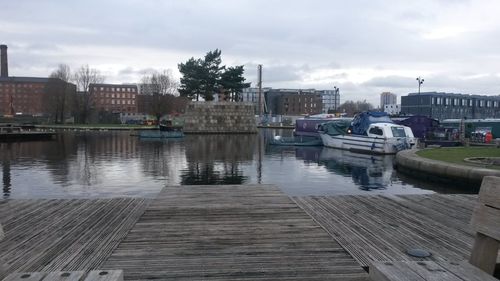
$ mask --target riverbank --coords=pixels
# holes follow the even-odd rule
[[[500,170],[492,169],[481,166],[469,164],[463,161],[464,158],[478,156],[482,153],[488,153],[487,151],[477,152],[473,149],[481,150],[486,148],[438,148],[434,149],[414,150],[407,150],[399,152],[396,156],[395,165],[397,170],[401,172],[420,179],[429,180],[439,182],[454,183],[469,189],[478,189],[484,176],[500,176]]]
[[[51,124],[49,125],[35,125],[36,128],[46,129],[63,130],[95,130],[99,131],[114,130],[150,130],[159,128],[156,126],[135,125],[121,124],[70,124],[72,125],[67,124],[65,125]]]

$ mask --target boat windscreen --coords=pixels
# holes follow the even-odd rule
[[[405,132],[404,127],[391,127],[391,132],[392,130],[393,137],[406,137],[406,133]]]

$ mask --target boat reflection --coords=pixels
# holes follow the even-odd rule
[[[329,148],[324,147],[319,156],[318,163],[325,166],[328,170],[339,174],[350,175],[354,183],[362,190],[384,189],[391,184],[394,172],[393,165],[394,155],[375,155],[361,154],[348,151]]]
[[[270,153],[277,154],[295,154],[296,158],[302,160],[307,164],[314,163],[325,168],[328,172],[345,177],[350,177],[355,185],[361,190],[378,190],[385,189],[392,184],[396,177],[393,165],[394,155],[373,155],[356,153],[345,150],[336,149],[324,147],[304,147],[284,148],[286,147],[277,148],[273,147]]]

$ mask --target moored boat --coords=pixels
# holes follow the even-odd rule
[[[56,134],[55,132],[43,131],[24,129],[23,127],[11,124],[4,124],[0,126],[0,141],[7,141],[5,142],[14,141],[25,141],[44,140],[48,140],[52,139]]]
[[[159,124],[158,129],[154,130],[146,130],[139,132],[139,137],[142,138],[180,138],[184,137],[184,134],[182,130],[182,126],[177,126],[173,125],[172,121],[168,120],[164,122]]]
[[[345,123],[336,121],[331,121],[320,125],[319,132],[324,146],[341,149],[359,152],[377,154],[394,154],[402,150],[411,148],[416,145],[416,141],[410,128],[406,126],[398,125],[393,122],[385,112],[364,112],[357,115],[352,121],[350,126],[346,127]]]
[[[318,125],[326,122],[333,121],[351,122],[352,118],[341,117],[337,117],[332,114],[319,114],[305,117],[297,119],[295,123],[294,135],[299,136],[310,136],[319,138]]]

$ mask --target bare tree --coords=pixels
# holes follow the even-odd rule
[[[99,70],[92,68],[91,69],[87,63],[87,65],[83,65],[78,69],[74,75],[74,79],[78,89],[81,93],[77,100],[76,105],[77,110],[80,118],[80,122],[87,123],[94,100],[93,101],[92,91],[90,91],[89,85],[91,84],[104,83],[105,77],[101,74]]]
[[[63,64],[59,64],[57,69],[50,74],[48,83],[46,85],[45,92],[47,96],[46,99],[46,106],[49,111],[50,112],[55,123],[63,123],[68,113],[73,110],[72,106],[74,103],[75,94],[76,90],[70,82],[72,76],[71,75],[70,66]]]
[[[158,124],[162,115],[170,113],[175,110],[180,103],[175,102],[180,97],[176,97],[179,83],[174,79],[170,70],[163,70],[162,72],[154,71],[145,75],[142,79],[142,94],[147,95],[146,112],[155,116]]]
[[[177,95],[177,89],[179,84],[174,78],[170,69],[168,70],[164,70],[160,72],[158,71],[153,71],[144,75],[142,79],[143,93],[150,94],[157,93],[161,95],[165,95],[169,94],[174,96]]]

